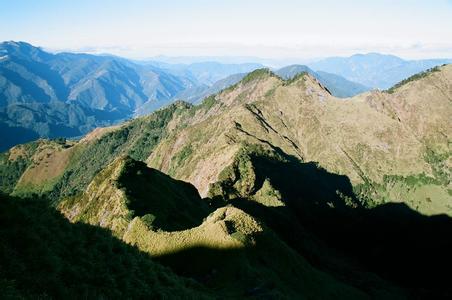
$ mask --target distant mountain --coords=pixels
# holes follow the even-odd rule
[[[82,135],[98,126],[106,126],[131,116],[142,105],[151,103],[157,108],[166,104],[179,92],[196,84],[189,78],[179,77],[152,66],[141,66],[121,58],[68,53],[51,54],[24,42],[2,42],[0,46],[0,127],[5,138],[0,142],[0,151],[21,142],[38,137],[75,136]],[[14,132],[25,132],[21,135],[11,134]]]
[[[305,72],[311,75],[317,79],[323,85],[335,96],[341,98],[351,97],[364,92],[370,90],[370,88],[355,82],[350,81],[338,75],[320,71],[316,72],[304,65],[289,65],[291,66],[284,67],[275,71],[276,74],[285,79],[289,79],[293,78],[299,74]]]
[[[224,64],[246,64],[251,62],[274,68],[280,68],[288,65],[295,64],[306,64],[315,60],[311,59],[293,58],[288,57],[272,58],[264,58],[256,56],[167,56],[162,55],[149,58],[148,61],[152,61],[169,64],[184,64],[186,65],[195,63],[212,62],[218,62]]]
[[[4,138],[0,144],[0,149],[8,145],[12,145],[42,137],[54,138],[59,137],[74,137],[81,136],[96,127],[110,125],[124,119],[124,115],[118,111],[106,111],[87,107],[73,103],[66,103],[57,101],[46,103],[35,102],[23,104],[24,103],[16,103],[4,107],[0,107],[0,126],[2,134]],[[24,135],[12,134],[16,131],[23,131]]]
[[[191,74],[193,74],[198,81],[205,84],[211,85],[215,83],[219,80],[223,79],[231,75],[239,73],[246,73],[265,67],[260,64],[249,63],[239,64],[224,64],[216,62],[203,62],[201,63],[194,63],[189,65],[187,69]]]
[[[229,87],[237,83],[245,77],[249,73],[240,73],[236,74],[233,74],[223,79],[219,80],[210,86],[204,88],[200,88],[196,91],[192,90],[186,90],[177,95],[177,98],[182,99],[189,102],[194,104],[198,104],[205,98],[209,96],[217,93],[224,89]]]
[[[140,64],[149,65],[162,69],[176,76],[180,76],[190,78],[199,84],[209,86],[231,75],[242,73],[248,73],[257,69],[265,67],[264,65],[255,63],[227,64],[212,61],[200,62],[189,64],[174,64],[158,61],[145,61],[143,62],[136,62]]]
[[[263,66],[258,63],[240,63],[230,64],[215,62],[198,62],[187,64],[162,61],[135,61],[108,55],[99,56],[86,54],[64,53],[51,54],[26,42],[0,42],[0,130],[3,137],[0,143],[0,152],[16,144],[42,137],[69,137],[82,136],[96,127],[111,125],[126,119],[147,114],[177,100],[182,100],[193,103],[200,103],[203,99],[239,82],[248,73]],[[300,73],[306,72],[312,75],[336,97],[350,97],[368,90],[374,87],[387,88],[416,72],[444,62],[443,60],[405,61],[394,56],[368,54],[353,56],[349,58],[332,58],[317,62],[311,66],[293,65],[280,69],[275,73],[284,78],[291,78]]]
[[[350,80],[372,88],[387,89],[400,81],[420,72],[436,66],[452,62],[452,59],[439,59],[417,60],[405,60],[393,55],[386,55],[375,53],[370,53],[366,54],[357,54],[350,57],[337,57],[327,58],[307,65],[316,71],[322,71],[336,74]]]
[[[0,93],[0,105],[4,106],[14,103],[28,103],[32,102],[47,103],[52,101],[73,102],[87,107],[104,110],[117,110],[126,114],[132,111],[150,99],[161,101],[167,100],[191,83],[153,67],[139,66],[125,60],[112,57],[67,53],[51,54],[24,42],[5,42],[0,44],[0,52],[3,56],[0,62],[0,79],[2,83]]]
[[[261,66],[257,64],[238,64],[230,65],[211,62],[186,65],[174,65],[162,63],[135,63],[119,57],[68,53],[51,54],[24,42],[2,42],[0,46],[0,128],[4,137],[0,143],[0,150],[4,150],[20,142],[24,142],[41,137],[66,137],[81,136],[96,127],[110,125],[133,116],[147,114],[179,98],[186,100],[198,100],[205,95],[218,91],[214,86],[211,90],[213,83],[235,73],[251,71]]]
[[[276,74],[284,79],[290,79],[304,72],[311,74],[335,96],[341,98],[351,97],[370,90],[370,88],[348,80],[338,75],[320,71],[316,72],[304,65],[289,65],[291,66],[284,67],[275,71]],[[190,89],[183,90],[174,97],[194,104],[198,104],[205,98],[219,92],[240,82],[248,73],[236,73],[217,81],[209,86],[196,86]],[[150,112],[154,109],[149,109],[145,110],[141,109],[140,111]],[[142,113],[138,115],[144,115]]]

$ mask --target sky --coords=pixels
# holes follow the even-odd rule
[[[342,0],[338,1],[326,0],[191,0],[166,0],[162,1],[146,0],[72,0],[0,0],[0,40],[25,41],[51,51],[68,51],[115,54],[131,58],[142,59],[160,55],[171,56],[244,56],[280,59],[296,58],[311,59],[329,56],[346,56],[358,53],[377,52],[397,55],[406,58],[452,57],[452,0]]]

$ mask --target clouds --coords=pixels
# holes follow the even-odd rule
[[[348,0],[340,1],[305,1],[283,0],[277,1],[251,0],[207,1],[203,0],[183,1],[142,1],[138,0],[120,1],[60,1],[42,0],[39,5],[28,6],[18,1],[0,1],[0,40],[24,40],[53,49],[90,49],[94,52],[108,52],[133,57],[147,57],[160,54],[173,55],[248,55],[272,57],[314,57],[374,51],[393,53],[407,57],[451,56],[452,40],[452,12],[451,1],[442,0],[422,1],[399,0],[359,1]]]

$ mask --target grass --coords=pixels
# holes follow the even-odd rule
[[[133,212],[133,216],[137,216],[141,217],[152,213],[152,227],[156,229],[160,229],[168,231],[181,230],[197,226],[201,224],[204,217],[211,211],[206,201],[202,200],[197,191],[191,184],[176,180],[161,172],[147,167],[144,163],[130,159],[126,159],[119,176],[117,179],[117,188],[124,190],[127,200],[127,208]],[[146,217],[147,223],[150,221],[150,216]]]
[[[169,175],[173,175],[176,170],[177,169],[189,159],[193,153],[192,145],[188,144],[183,147],[176,155],[171,158],[171,167],[169,171],[168,172]]]
[[[291,78],[288,79],[284,81],[284,85],[289,85],[301,79],[302,78],[304,78],[307,74],[308,76],[308,72],[301,72],[297,74]]]
[[[358,295],[357,291],[338,282],[323,273],[318,273],[301,257],[296,254],[282,242],[270,230],[266,229],[253,217],[234,207],[221,207],[212,212],[207,201],[200,198],[193,186],[173,179],[155,170],[149,169],[143,163],[126,158],[113,164],[97,176],[85,196],[96,195],[90,204],[78,199],[64,203],[64,212],[72,211],[71,206],[83,205],[90,210],[78,210],[86,216],[81,216],[79,220],[92,223],[105,225],[115,233],[119,228],[104,218],[106,214],[123,210],[129,211],[128,224],[122,227],[120,236],[129,244],[135,245],[142,251],[150,254],[159,262],[172,268],[177,274],[194,278],[215,291],[216,295],[223,295],[227,297],[238,297],[252,291],[263,297],[273,297],[285,295],[290,298],[296,298],[299,294],[314,293],[319,285],[323,287],[322,293],[332,293]],[[268,260],[270,248],[278,256],[278,260]],[[288,273],[287,265],[298,265],[293,268],[295,273]],[[116,198],[119,190],[126,198]],[[113,201],[121,201],[125,206],[119,205]],[[255,148],[251,144],[248,150]],[[236,281],[238,275],[242,280]],[[243,153],[242,158],[247,158]]]
[[[385,203],[406,203],[409,207],[426,215],[440,214],[444,213],[452,216],[452,202],[448,190],[447,185],[436,177],[428,176],[424,173],[406,176],[392,175],[384,175],[381,183],[374,182],[361,184],[354,187],[354,190],[362,204],[368,208],[374,208]]]
[[[254,80],[265,78],[269,76],[271,77],[275,77],[280,78],[269,69],[267,68],[261,68],[263,69],[258,69],[253,71],[249,73],[240,81],[242,84],[246,84],[252,81],[256,81]]]
[[[425,71],[418,73],[407,78],[401,81],[390,88],[386,91],[386,92],[390,94],[394,93],[397,89],[404,85],[405,85],[410,82],[418,80],[427,76],[435,72],[441,71],[439,66],[436,66]]]

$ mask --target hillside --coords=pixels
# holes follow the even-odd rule
[[[226,91],[218,95],[212,107],[206,112],[201,109],[195,112],[195,116],[188,121],[191,126],[177,131],[160,143],[148,160],[150,165],[179,178],[193,183],[202,195],[206,195],[210,184],[216,181],[223,168],[231,163],[242,142],[262,144],[268,143],[301,160],[317,162],[328,171],[346,175],[356,187],[370,188],[376,201],[377,186],[385,181],[402,181],[413,175],[413,184],[422,184],[422,175],[429,177],[433,189],[440,189],[437,199],[443,206],[436,213],[450,213],[447,188],[449,178],[443,180],[435,169],[444,170],[446,178],[451,173],[440,165],[447,162],[449,128],[447,122],[450,109],[450,65],[440,72],[431,74],[434,78],[427,77],[411,84],[411,88],[405,87],[410,93],[401,90],[392,94],[377,92],[361,95],[348,101],[338,101],[322,88],[314,78],[304,76],[288,84],[273,76],[264,74],[247,84],[240,84],[234,89]],[[185,146],[196,150],[181,164],[176,165],[177,155]],[[378,108],[373,101],[374,97],[392,100],[393,109],[385,101],[385,112]],[[430,116],[424,99],[435,99],[434,118]],[[410,105],[409,112],[405,112],[406,106],[397,103],[402,96]],[[445,186],[440,184],[435,188],[433,182],[444,182]],[[417,113],[425,114],[420,123]],[[414,208],[420,204],[410,203]],[[426,205],[431,208],[437,205]],[[430,85],[435,80],[435,86]]]
[[[438,272],[438,266],[450,270],[449,259],[452,207],[449,117],[452,113],[452,65],[447,65],[396,87],[390,92],[371,91],[345,100],[332,96],[316,78],[304,72],[287,81],[265,69],[253,71],[236,84],[203,100],[199,106],[177,102],[148,116],[129,121],[117,126],[95,130],[78,142],[42,140],[14,147],[0,156],[0,189],[16,196],[41,195],[72,222],[89,224],[109,229],[114,236],[150,255],[158,262],[167,266],[179,276],[192,278],[209,291],[227,297],[286,298],[366,298],[447,297],[452,295],[447,279]],[[194,262],[195,268],[186,268],[186,261]]]

